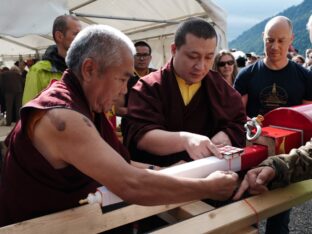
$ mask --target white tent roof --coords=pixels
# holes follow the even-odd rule
[[[152,62],[153,66],[158,67],[164,64],[170,58],[170,45],[173,39],[173,34],[179,22],[191,16],[195,16],[202,17],[213,23],[219,35],[220,41],[219,48],[227,48],[226,31],[226,16],[225,12],[210,0],[22,0],[2,0],[0,11],[0,61],[16,59],[20,56],[27,58],[27,56],[36,54],[42,54],[49,45],[54,44],[51,34],[53,21],[58,15],[65,14],[74,14],[78,16],[84,26],[91,24],[107,24],[119,29],[128,35],[133,41],[144,40],[150,44],[153,50],[152,54],[153,58]]]

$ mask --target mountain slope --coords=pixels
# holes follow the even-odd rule
[[[291,7],[280,13],[277,15],[282,15],[288,17],[292,22],[294,31],[295,39],[293,44],[296,49],[298,49],[300,54],[304,55],[306,49],[311,48],[311,44],[309,40],[308,32],[306,29],[306,24],[309,18],[312,13],[312,0],[306,0],[299,5]],[[266,19],[243,33],[235,39],[229,43],[229,48],[235,48],[241,50],[245,52],[249,52],[253,51],[259,54],[263,54],[263,48],[262,33],[264,29],[266,22],[272,17]]]

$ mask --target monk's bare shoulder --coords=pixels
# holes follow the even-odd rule
[[[83,115],[75,111],[66,109],[54,109],[49,111],[48,111],[46,116],[52,125],[57,131],[61,132],[65,131],[67,127],[71,125],[74,121],[81,126],[85,126],[91,128],[93,128],[93,124],[90,119]]]
[[[58,112],[59,111],[48,111],[46,116],[50,121],[53,127],[55,127],[56,130],[61,132],[66,130],[66,121],[65,117],[61,116]]]
[[[82,119],[85,124],[89,127],[93,127],[92,122],[87,118],[83,116]]]

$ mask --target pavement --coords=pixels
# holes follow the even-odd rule
[[[289,228],[290,234],[312,234],[312,200],[311,200],[292,208],[290,218]],[[260,234],[264,234],[265,232],[265,224],[266,220],[260,222],[259,228],[259,232]]]
[[[0,141],[3,141],[7,135],[11,130],[14,126],[15,124],[16,123],[12,123],[11,126],[0,126]]]

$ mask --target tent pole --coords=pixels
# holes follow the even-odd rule
[[[126,17],[108,16],[92,14],[74,13],[76,16],[81,17],[101,18],[110,19],[119,20],[134,21],[149,22],[160,23],[173,24],[177,24],[180,22],[178,21],[170,20],[166,20],[148,19],[140,18],[130,17]]]

